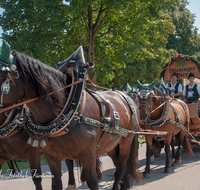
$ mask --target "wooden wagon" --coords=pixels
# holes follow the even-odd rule
[[[177,56],[173,57],[169,63],[165,65],[160,75],[161,78],[162,76],[165,82],[170,82],[171,80],[171,76],[175,71],[178,75],[178,79],[180,83],[181,81],[183,87],[190,82],[187,79],[188,75],[192,72],[195,76],[195,83],[200,84],[200,61],[198,61],[197,57],[191,57],[180,54]],[[191,144],[196,143],[194,144],[199,144],[200,142],[200,118],[199,107],[198,103],[190,103],[192,104],[187,104],[187,105],[189,109],[190,118],[189,131],[189,137],[191,141]],[[198,141],[195,141],[193,137],[196,137],[194,138]]]

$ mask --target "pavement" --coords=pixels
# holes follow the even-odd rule
[[[129,190],[152,190],[156,189],[163,190],[200,190],[200,146],[194,146],[193,149],[195,156],[189,158],[182,150],[182,161],[180,165],[171,168],[171,173],[168,174],[164,173],[165,159],[165,154],[163,148],[160,157],[156,157],[154,163],[151,164],[151,177],[145,181],[143,185],[135,183]],[[32,181],[30,173],[30,169],[25,169],[17,176],[12,176],[8,173],[0,174],[0,189],[7,190],[13,189],[18,190],[34,190],[35,187]],[[99,183],[99,190],[111,190],[114,180],[113,173],[114,175],[115,168],[110,158],[106,155],[102,155],[101,160],[103,163],[103,179]],[[43,190],[51,190],[51,174],[48,165],[42,165],[42,176],[43,174],[42,182]],[[144,144],[139,146],[139,169],[141,172],[144,171],[145,165],[145,157],[146,145]],[[63,189],[67,189],[68,177],[67,166],[62,161],[62,173]],[[80,174],[79,170],[75,166],[75,174],[77,189],[89,189],[88,187],[81,184],[80,178]]]

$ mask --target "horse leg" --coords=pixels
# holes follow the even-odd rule
[[[138,164],[138,150],[139,146],[138,141],[138,137],[136,134],[133,138],[128,141],[129,140],[125,139],[122,138],[119,143],[119,146],[115,147],[115,151],[116,151],[115,155],[116,155],[113,159],[116,166],[115,179],[113,187],[113,190],[117,190],[121,189],[122,190],[126,190],[131,187],[133,180],[140,181],[140,176],[138,175],[139,173],[137,172]]]
[[[82,185],[87,186],[86,178],[85,175],[84,168],[82,168],[81,175],[81,179]]]
[[[182,132],[182,131],[178,134],[177,138],[178,136],[177,140],[178,138],[178,147],[176,152],[175,161],[176,166],[177,165],[181,163],[181,145],[183,141],[184,135],[185,137],[185,132]]]
[[[52,177],[52,190],[62,190],[62,186],[61,173],[61,161],[56,159],[55,157],[50,156],[50,155],[45,153],[45,152],[44,150],[44,155],[46,159],[48,164],[51,171]]]
[[[149,135],[149,138],[146,134],[145,136],[146,142],[146,164],[145,171],[143,173],[144,178],[146,179],[150,178],[150,159],[152,154],[152,150],[151,149],[153,137]]]
[[[98,190],[98,179],[96,171],[96,158],[97,157],[89,155],[91,156],[85,160],[81,160],[82,163],[85,176],[85,178],[87,182],[88,187],[92,190]]]
[[[66,190],[72,190],[76,189],[76,185],[75,181],[73,168],[74,164],[73,165],[73,160],[66,159],[65,162],[68,168],[69,175],[68,188],[67,186]]]
[[[172,137],[171,143],[172,153],[172,157],[171,166],[175,166],[175,150],[174,146],[175,148],[174,137]]]
[[[36,190],[42,190],[42,183],[41,185],[42,180],[41,176],[42,174],[40,160],[41,162],[41,158],[39,154],[34,155],[34,156],[30,154],[31,157],[28,158],[29,166],[30,164],[30,169],[32,177],[32,179],[35,185]]]
[[[164,171],[166,173],[170,173],[170,158],[169,160],[170,147],[169,143],[166,142],[165,148],[166,158],[166,163]]]

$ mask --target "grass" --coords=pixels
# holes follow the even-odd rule
[[[16,161],[17,164],[20,170],[21,169],[30,168],[30,166],[28,162],[27,161],[25,162]],[[9,169],[7,162],[6,164],[5,162],[2,168],[1,173],[4,173],[8,171]],[[47,162],[45,158],[43,157],[41,157],[41,166],[43,164],[47,164]]]
[[[144,135],[139,135],[138,138],[138,142],[142,144],[143,143],[145,143],[145,139]]]

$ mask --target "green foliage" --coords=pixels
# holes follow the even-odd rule
[[[174,33],[169,35],[167,47],[167,49],[175,49],[178,53],[186,55],[192,55],[195,53],[200,51],[199,44],[199,38],[197,34],[197,28],[194,28],[193,23],[194,25],[194,21],[195,15],[190,13],[190,12],[186,7],[188,3],[187,0],[177,0],[176,6],[174,6],[168,10],[173,20],[174,26],[175,24],[175,29]]]
[[[168,35],[174,31],[173,23],[171,21],[171,17],[163,10],[173,6],[174,0],[130,0],[126,1],[118,0],[97,0],[93,1],[89,0],[70,0],[65,1],[59,0],[19,0],[12,0],[8,1],[4,0],[0,2],[0,7],[6,9],[0,17],[0,22],[4,32],[2,37],[10,44],[12,48],[25,53],[53,66],[56,60],[65,60],[78,46],[82,44],[86,55],[86,60],[95,62],[95,68],[97,77],[96,84],[110,87],[114,84],[118,88],[122,89],[127,82],[134,83],[139,76],[145,81],[150,80],[157,76],[159,70],[168,57],[169,52],[165,48]],[[94,71],[91,72],[90,76],[94,76]],[[148,70],[153,71],[152,75]]]

